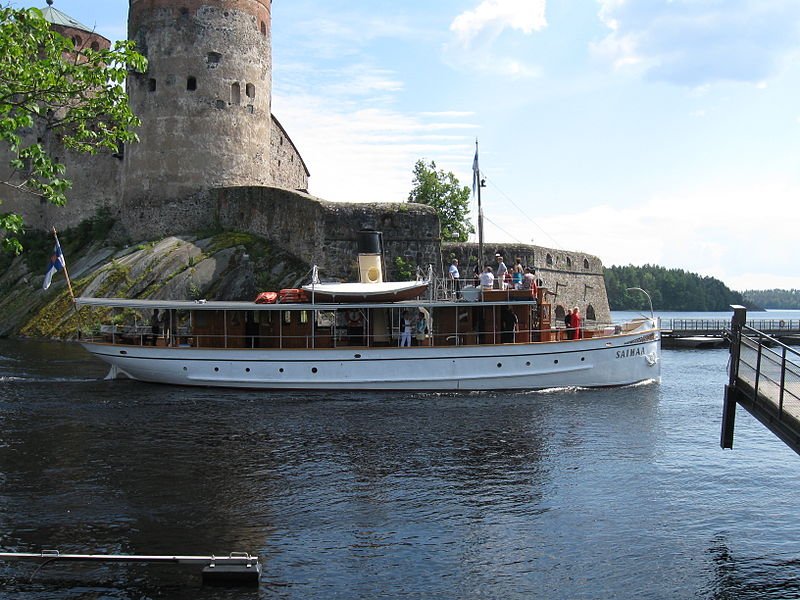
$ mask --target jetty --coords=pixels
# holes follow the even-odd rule
[[[675,348],[689,347],[698,348],[721,347],[729,344],[730,339],[731,321],[726,319],[684,318],[661,319],[662,329],[662,347]],[[769,344],[778,342],[791,345],[800,343],[800,319],[778,319],[763,318],[747,320],[742,324],[752,330],[760,331],[764,343]]]
[[[745,307],[733,306],[734,313],[729,330],[730,346],[729,381],[725,388],[720,445],[723,449],[731,449],[733,445],[736,406],[740,405],[797,453],[800,454],[800,352],[777,340],[768,333],[754,328],[747,324]]]

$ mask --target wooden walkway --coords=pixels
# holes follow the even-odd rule
[[[746,324],[746,308],[736,306],[730,328],[731,344],[731,354],[729,383],[726,387],[721,437],[721,447],[732,448],[735,418],[735,407],[739,404],[800,455],[800,353],[784,344],[776,342],[773,337]]]

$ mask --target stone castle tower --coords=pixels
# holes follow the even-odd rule
[[[184,213],[198,210],[192,200],[212,189],[242,186],[264,186],[307,191],[309,171],[289,136],[271,112],[271,0],[187,0],[178,4],[171,0],[129,0],[128,34],[148,61],[147,73],[130,75],[126,84],[132,109],[141,120],[139,143],[127,145],[119,155],[80,156],[62,149],[42,131],[31,131],[47,145],[49,151],[67,166],[67,177],[73,181],[66,207],[54,207],[17,193],[4,196],[3,210],[21,213],[30,227],[46,229],[55,224],[63,230],[95,215],[98,209],[107,209],[123,223],[131,236],[147,238],[170,227],[179,232]],[[74,41],[77,47],[109,47],[110,41],[53,7],[51,0],[42,12],[55,30]],[[160,225],[157,232],[151,225],[157,220]]]
[[[171,0],[130,0],[128,28],[129,37],[147,58],[149,65],[146,73],[132,75],[128,81],[128,93],[133,111],[143,121],[138,133],[141,141],[126,148],[122,196],[125,206],[143,200],[174,200],[203,188],[228,187],[243,185],[272,185],[270,140],[271,134],[271,57],[270,0],[199,0],[177,3]]]

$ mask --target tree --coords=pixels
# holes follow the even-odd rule
[[[445,173],[442,169],[437,170],[434,160],[427,166],[422,159],[415,163],[414,172],[413,188],[409,195],[409,202],[424,204],[433,207],[436,211],[440,221],[442,241],[453,242],[466,242],[470,233],[474,233],[474,228],[468,217],[470,191],[468,186],[462,186],[452,172]]]
[[[134,130],[140,123],[129,107],[124,85],[128,70],[143,72],[146,68],[146,59],[135,51],[133,42],[119,41],[110,49],[76,48],[74,42],[54,31],[38,9],[16,9],[0,6],[0,112],[0,148],[9,158],[10,172],[0,178],[0,184],[42,198],[55,205],[64,205],[71,183],[65,176],[65,166],[49,153],[35,131],[42,131],[55,136],[63,147],[74,152],[93,154],[103,150],[117,152],[121,144],[138,140]],[[24,224],[19,214],[7,213],[0,215],[0,234],[4,250],[19,252],[22,247],[16,236],[22,233]]]

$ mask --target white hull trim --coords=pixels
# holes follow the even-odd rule
[[[558,387],[601,387],[625,385],[660,379],[660,336],[657,330],[645,332],[640,331],[630,334],[571,341],[477,346],[391,348],[282,349],[278,350],[126,346],[89,342],[81,342],[87,350],[111,365],[113,374],[141,381],[174,385],[258,389],[456,391],[540,389]]]

